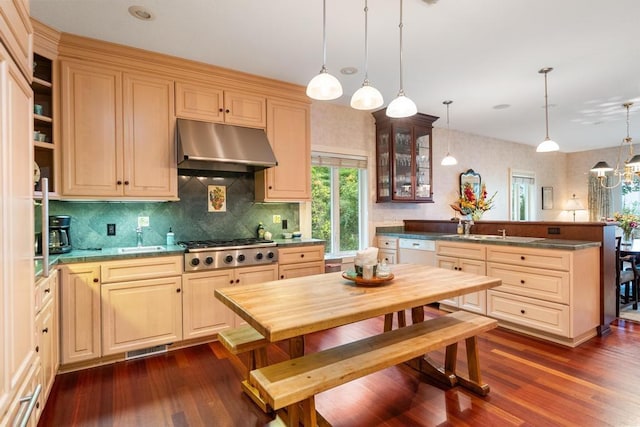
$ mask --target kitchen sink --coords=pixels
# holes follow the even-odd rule
[[[117,252],[123,254],[137,253],[152,252],[164,251],[166,249],[162,246],[138,246],[134,247],[126,247],[118,248]]]
[[[539,240],[543,240],[544,238],[533,237],[519,236],[506,236],[504,237],[500,235],[492,235],[472,234],[467,235],[450,235],[447,237],[455,237],[461,240],[470,240],[493,241],[499,241],[519,243],[527,243]]]

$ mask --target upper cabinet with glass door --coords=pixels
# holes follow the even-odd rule
[[[394,119],[387,117],[384,109],[373,113],[376,123],[376,174],[377,202],[433,202],[432,169],[432,125],[438,117],[418,113],[410,118]]]

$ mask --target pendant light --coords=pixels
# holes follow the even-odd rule
[[[361,88],[358,89],[352,96],[350,104],[352,108],[360,110],[371,110],[382,106],[384,102],[382,95],[377,89],[370,85],[368,78],[368,2],[365,0],[365,5],[364,9],[365,17],[365,77]]]
[[[310,81],[307,86],[306,93],[310,98],[318,100],[331,100],[339,98],[344,93],[341,85],[337,78],[328,73],[326,66],[326,0],[323,0],[323,64],[319,74]]]
[[[441,165],[446,166],[456,165],[458,163],[456,159],[450,153],[450,139],[449,116],[449,106],[454,101],[450,100],[446,100],[442,102],[447,106],[447,121],[446,119],[447,127],[447,153],[441,162]]]
[[[630,120],[629,122],[630,107],[634,105],[631,101],[622,105],[626,110],[626,137],[622,139],[618,152],[618,158],[615,169],[610,166],[606,161],[600,161],[589,170],[596,173],[599,180],[600,185],[605,188],[610,189],[617,187],[623,183],[632,184],[635,175],[640,175],[640,154],[633,155],[633,141],[630,135],[629,128]],[[618,177],[617,182],[609,187],[607,184],[607,177],[606,172],[612,172],[613,177]],[[629,150],[628,158],[621,167],[622,151],[624,146],[628,146]]]
[[[403,31],[403,0],[400,0],[400,22],[399,26],[400,34],[400,89],[398,95],[388,106],[386,110],[387,117],[398,118],[408,117],[417,114],[417,107],[415,103],[405,95],[403,88],[403,37],[402,39]]]
[[[548,113],[548,106],[547,83],[547,74],[554,69],[550,67],[546,67],[539,70],[539,73],[544,74],[545,88],[545,112],[546,132],[546,136],[543,142],[539,144],[536,151],[539,152],[550,152],[559,150],[559,146],[555,141],[551,140],[549,136]]]

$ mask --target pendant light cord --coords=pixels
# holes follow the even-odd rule
[[[400,35],[400,88],[399,96],[404,94],[403,87],[403,0],[400,0],[400,21],[399,25]]]
[[[444,104],[446,104],[447,110],[447,155],[449,155],[450,151],[450,135],[449,116],[449,108],[450,104],[454,101],[449,100],[448,101],[444,101]]]
[[[548,103],[547,82],[547,75],[550,70],[546,70],[545,72],[544,70],[545,91],[545,112],[546,132],[546,139],[549,139],[549,131],[548,116],[549,118],[548,109]]]
[[[326,0],[323,0],[323,62],[322,69],[326,71]]]
[[[364,9],[365,17],[365,78],[364,80],[365,84],[368,84],[368,2],[369,1],[365,0],[365,5]]]

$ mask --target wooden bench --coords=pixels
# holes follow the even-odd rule
[[[419,358],[419,365],[423,364],[422,356],[426,353],[446,347],[444,368],[427,368],[428,372],[442,382],[451,385],[459,384],[485,396],[489,391],[489,386],[481,382],[476,335],[497,327],[497,320],[462,311],[458,311],[360,340],[250,371],[249,383],[259,390],[261,397],[275,410],[287,407],[287,414],[281,414],[291,426],[297,426],[301,420],[305,426],[316,426],[318,421],[315,406],[314,396],[319,393],[382,369]],[[456,375],[457,343],[464,339],[466,344],[469,379]],[[298,406],[302,402],[302,412]]]
[[[250,371],[267,365],[267,357],[266,348],[269,342],[261,334],[248,324],[244,324],[236,328],[226,329],[218,333],[218,339],[222,345],[234,355],[248,353],[248,361],[246,367],[245,378],[242,382],[242,387],[244,392],[265,412],[271,411],[264,400],[261,399],[256,389],[249,384],[248,380]]]

